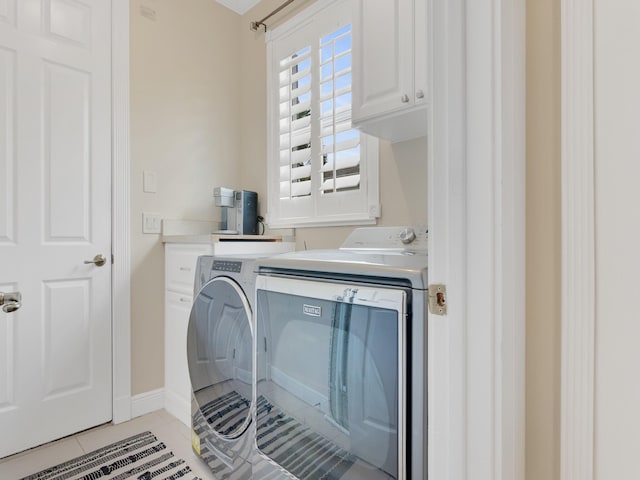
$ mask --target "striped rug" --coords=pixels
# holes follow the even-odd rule
[[[202,480],[195,476],[184,460],[175,457],[171,451],[150,432],[144,432],[104,447],[82,456],[23,478],[22,480],[123,480],[127,479],[148,480]]]

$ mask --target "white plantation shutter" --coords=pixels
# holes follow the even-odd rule
[[[311,47],[307,46],[280,61],[279,83],[280,119],[280,135],[279,139],[280,157],[280,198],[285,199],[311,195],[311,104],[312,70]]]
[[[337,0],[314,6],[269,34],[268,40],[270,101],[269,106],[269,200],[268,223],[272,226],[297,226],[331,224],[351,224],[374,223],[378,212],[377,141],[352,128],[352,30],[350,22],[351,9],[349,0]]]
[[[339,30],[328,35],[320,40],[320,102],[321,108],[320,115],[322,168],[321,193],[327,194],[360,188],[360,132],[351,127],[352,99],[352,77],[351,73],[352,57],[351,50],[352,40],[351,25],[347,25]]]

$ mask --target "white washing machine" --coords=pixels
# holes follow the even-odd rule
[[[195,288],[196,294],[190,317],[187,336],[187,356],[192,389],[192,448],[207,465],[217,479],[242,480],[253,478],[250,458],[254,449],[249,427],[252,421],[251,405],[253,376],[252,371],[252,351],[253,341],[252,308],[256,276],[254,269],[256,259],[265,255],[246,256],[199,256],[196,269]]]
[[[395,228],[363,228],[354,230],[341,249],[295,252],[258,259],[200,257],[196,279],[202,286],[195,301],[189,325],[188,342],[189,367],[193,386],[193,446],[217,479],[254,480],[425,480],[427,475],[427,229],[401,227]]]

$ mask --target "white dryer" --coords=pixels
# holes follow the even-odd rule
[[[198,257],[195,284],[196,294],[190,317],[187,336],[187,352],[189,371],[192,388],[192,448],[207,465],[216,479],[245,480],[252,478],[250,457],[253,447],[253,440],[248,430],[252,420],[252,385],[253,381],[252,354],[253,339],[252,308],[255,285],[254,265],[257,258],[265,255],[245,256],[205,256]]]

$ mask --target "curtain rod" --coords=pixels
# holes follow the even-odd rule
[[[264,22],[276,14],[295,1],[296,0],[287,0],[281,5],[266,16],[262,19],[258,21],[254,21],[250,23],[251,30],[256,31],[262,26],[265,32],[267,31],[267,26]]]

